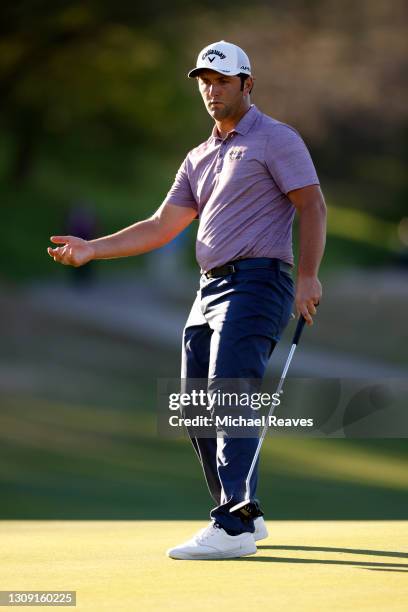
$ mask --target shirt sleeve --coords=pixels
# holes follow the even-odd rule
[[[310,154],[304,142],[298,132],[293,128],[285,124],[277,124],[270,133],[266,144],[265,159],[267,167],[273,178],[281,191],[285,194],[293,190],[320,183]]]
[[[177,173],[172,186],[168,192],[164,202],[167,203],[183,207],[189,207],[198,210],[198,206],[193,194],[188,174],[188,155],[181,165]]]

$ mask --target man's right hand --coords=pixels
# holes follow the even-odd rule
[[[47,252],[54,260],[62,264],[77,267],[84,265],[93,259],[95,255],[95,250],[91,243],[78,237],[70,236],[52,236],[50,239],[53,243],[65,245],[55,248],[48,247]]]

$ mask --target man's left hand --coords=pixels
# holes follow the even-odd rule
[[[297,280],[295,303],[297,312],[299,316],[302,314],[309,326],[313,324],[313,317],[317,312],[316,307],[319,303],[322,295],[322,286],[317,276],[300,276]]]

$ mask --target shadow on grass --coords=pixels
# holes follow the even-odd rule
[[[241,561],[268,562],[277,563],[309,564],[318,564],[361,567],[367,569],[385,569],[392,568],[396,571],[408,571],[404,568],[408,568],[408,564],[387,563],[383,563],[359,561],[326,560],[318,559],[289,558],[283,557],[277,557],[257,556],[255,557],[248,557],[237,559]]]
[[[368,568],[363,568],[361,569],[366,569],[372,571],[380,571],[397,572],[408,572],[408,569],[401,569],[383,568],[376,568],[366,567]]]
[[[363,549],[353,549],[343,548],[323,547],[300,546],[259,545],[257,550],[291,550],[310,551],[329,552],[346,553],[364,555],[383,556],[403,558],[408,559],[408,553],[402,552],[386,551],[382,551]]]
[[[278,563],[322,564],[346,566],[353,566],[374,571],[383,571],[408,572],[408,564],[394,563],[388,563],[357,561],[311,559],[276,557],[257,556],[243,559],[249,561],[271,562]],[[331,547],[298,546],[260,545],[257,550],[274,550],[303,551],[345,553],[363,555],[384,556],[408,559],[408,553],[395,551],[382,551],[366,549],[355,549]]]

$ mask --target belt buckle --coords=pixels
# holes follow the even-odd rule
[[[206,272],[205,275],[207,279],[209,279],[213,278],[213,275],[212,270],[210,270]]]

